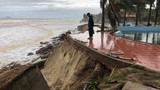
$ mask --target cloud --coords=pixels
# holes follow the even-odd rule
[[[69,1],[65,0],[0,0],[0,5],[1,7],[6,6],[37,6],[43,4],[41,5],[46,4],[53,4],[51,5],[58,4],[65,4],[63,5],[68,4],[69,4]]]
[[[69,17],[71,13],[75,13],[75,12],[79,14],[80,15],[84,13],[85,13],[90,10],[90,11],[97,12],[98,9],[99,11],[99,0],[0,0],[0,13],[1,13],[0,17],[10,16],[13,17],[46,17],[59,17],[59,15],[63,15],[64,13],[68,15]],[[72,11],[73,10],[75,11]]]
[[[94,7],[99,6],[99,1],[97,0],[0,0],[0,7],[11,6],[19,6],[23,7],[24,6],[39,7],[44,7],[42,6],[47,7],[69,7],[67,8],[74,7]]]

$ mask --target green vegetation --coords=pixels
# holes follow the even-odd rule
[[[134,64],[130,67],[141,70],[146,71],[146,68],[142,66]]]
[[[116,70],[113,74],[113,75],[105,77],[105,82],[100,85],[101,88],[110,88],[116,84],[120,81],[124,79],[126,79],[124,78],[131,74],[135,72],[134,69],[128,68],[130,69],[125,69],[118,71],[120,70]]]
[[[86,90],[98,90],[98,83],[94,81],[92,81],[90,82],[89,83],[87,87]]]
[[[117,81],[124,78],[125,77],[130,74],[133,73],[133,69],[126,69],[126,70],[119,72],[118,71],[115,75],[114,73],[113,75],[106,78],[106,81],[109,82],[114,80],[114,81],[118,80]]]
[[[160,13],[160,0],[107,0],[108,3],[105,3],[106,7],[105,6],[106,11],[105,9],[106,12],[105,12],[107,16],[106,18],[108,18],[112,27],[114,28],[115,26],[120,25],[120,22],[123,22],[123,25],[125,25],[125,22],[128,21],[135,22],[136,25],[146,25],[150,26],[152,23],[152,25],[156,25],[160,24],[160,17],[159,19]],[[126,14],[131,15],[135,15],[135,17],[126,17]]]
[[[100,84],[101,89],[107,88],[120,88],[121,86],[122,84],[122,86],[128,81],[140,83],[146,85],[152,86],[156,88],[159,88],[160,86],[160,74],[159,72],[151,71],[142,66],[136,65],[131,65],[133,66],[129,67],[118,69],[115,70],[112,75],[108,76],[106,76],[103,82],[103,83]],[[119,86],[117,87],[117,85],[121,85]]]
[[[112,84],[106,83],[100,86],[102,88],[111,88],[112,86]]]

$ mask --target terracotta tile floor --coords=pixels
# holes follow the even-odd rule
[[[127,59],[125,60],[132,59],[134,60],[129,60],[136,64],[138,64],[144,66],[153,70],[160,71],[160,46],[151,44],[129,40],[122,38],[114,36],[106,32],[96,32],[96,30],[92,40],[89,40],[88,37],[88,31],[86,31],[86,32],[78,34],[75,34],[71,35],[72,38],[85,42],[87,46],[92,48],[96,48],[98,51],[103,52],[107,54],[111,54],[112,56],[116,56],[121,59]]]

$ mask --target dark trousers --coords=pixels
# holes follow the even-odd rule
[[[92,37],[94,33],[94,32],[93,28],[89,28],[89,36]]]

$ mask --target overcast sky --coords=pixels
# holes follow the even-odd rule
[[[55,14],[63,14],[63,12],[67,12],[71,13],[70,11],[74,12],[75,13],[79,13],[79,12],[83,13],[89,11],[87,12],[98,13],[99,11],[99,0],[0,0],[0,17],[8,17],[6,16],[15,17],[38,17],[36,18],[43,17],[53,17],[57,15]],[[52,16],[52,14],[53,14],[55,15]],[[42,15],[45,14],[47,15]],[[49,15],[50,13],[51,15]],[[76,11],[78,12],[75,12]]]

